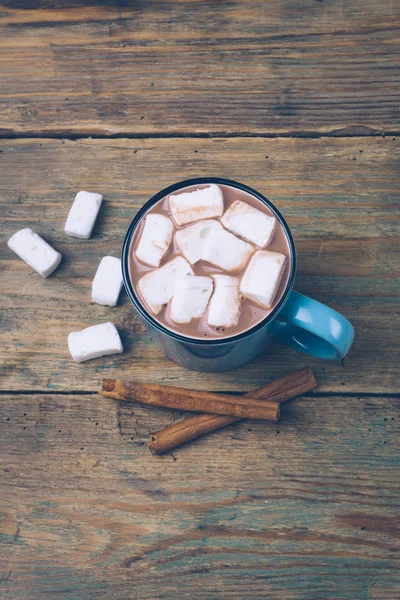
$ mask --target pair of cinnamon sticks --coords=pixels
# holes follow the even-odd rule
[[[244,418],[265,420],[274,422],[278,421],[280,414],[280,404],[297,396],[314,390],[317,385],[311,368],[308,366],[242,396],[235,396],[190,390],[179,388],[106,379],[102,380],[102,388],[99,392],[100,395],[117,400],[203,413],[185,419],[152,434],[149,448],[153,454],[160,455],[184,443],[221,428]]]

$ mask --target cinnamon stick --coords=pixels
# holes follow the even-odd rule
[[[153,433],[148,445],[151,452],[156,455],[162,454],[182,444],[240,420],[234,417],[209,414],[202,414],[186,418],[179,422]],[[308,366],[276,380],[245,395],[258,400],[272,400],[281,403],[313,390],[317,385],[311,368]]]
[[[100,395],[118,400],[133,402],[149,405],[198,412],[203,412],[220,415],[227,415],[238,418],[246,418],[276,422],[279,418],[280,407],[279,402],[273,399],[261,403],[249,396],[232,396],[224,394],[216,394],[166,386],[147,384],[116,380],[104,379],[102,383]]]

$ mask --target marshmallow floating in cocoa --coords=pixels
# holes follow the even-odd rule
[[[218,267],[227,272],[232,272],[241,270],[246,264],[252,254],[255,250],[253,246],[241,240],[229,232],[223,229],[213,229],[207,234],[203,252],[203,259],[213,265]]]
[[[180,277],[184,277],[189,275],[193,276],[193,271],[188,262],[182,256],[178,256],[166,263],[161,267],[145,274],[138,282],[138,288],[147,306],[153,314],[157,315],[161,310],[163,305],[169,302],[174,294],[175,286]]]
[[[174,295],[171,302],[169,316],[174,323],[189,323],[194,319],[200,318],[205,312],[211,295],[213,290],[213,282],[211,278],[202,276],[187,276],[179,279],[175,285]]]
[[[242,201],[235,201],[228,209],[222,217],[221,221],[225,228],[249,242],[254,244],[261,248],[265,248],[270,242],[274,232],[276,223],[276,218],[268,215],[248,204]]]
[[[142,262],[150,266],[159,267],[161,261],[168,250],[172,240],[174,228],[172,221],[167,217],[163,215],[155,213],[149,213],[144,220],[144,226],[136,252],[137,258]]]
[[[211,327],[232,327],[237,325],[239,321],[241,305],[239,293],[239,288],[240,280],[236,277],[220,274],[216,274],[212,276],[214,283],[214,290],[208,307],[207,322]]]
[[[175,234],[175,244],[192,266],[204,257],[204,248],[207,237],[213,229],[217,229],[222,230],[222,226],[219,221],[211,219],[199,222],[179,230]]]
[[[273,302],[285,264],[286,256],[278,252],[263,251],[259,250],[253,256],[242,278],[240,286],[240,292],[247,298],[264,308],[270,308]]]
[[[223,215],[224,204],[222,192],[218,185],[212,184],[208,186],[191,192],[185,192],[169,195],[169,204],[172,216],[177,225],[182,226],[197,221],[215,217],[219,217]]]

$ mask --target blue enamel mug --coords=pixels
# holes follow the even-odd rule
[[[329,307],[311,298],[293,291],[296,269],[296,251],[292,236],[287,224],[281,214],[271,202],[260,193],[241,183],[221,178],[210,177],[186,180],[170,186],[156,194],[138,211],[129,228],[124,241],[122,253],[122,265],[124,284],[129,297],[148,329],[151,336],[167,357],[183,367],[196,371],[213,372],[235,369],[249,362],[264,350],[273,339],[307,354],[323,359],[340,359],[346,356],[354,339],[354,330],[350,322],[341,314]],[[207,339],[192,339],[170,330],[154,319],[141,303],[134,290],[129,274],[129,253],[133,234],[141,219],[151,207],[166,196],[188,186],[194,186],[208,183],[226,185],[249,193],[269,207],[279,221],[286,235],[290,251],[290,273],[285,291],[272,312],[263,320],[251,328],[237,335],[225,338]]]

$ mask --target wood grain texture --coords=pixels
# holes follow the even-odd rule
[[[283,405],[280,425],[240,422],[161,458],[152,457],[145,444],[149,433],[177,416],[172,411],[129,405],[121,406],[94,395],[39,395],[3,395],[0,405],[1,467],[1,492],[0,541],[2,548],[0,595],[3,599],[40,600],[44,598],[145,600],[187,598],[198,600],[261,598],[280,600],[361,600],[370,599],[399,600],[399,482],[396,464],[399,454],[399,412],[395,398],[306,398]]]
[[[397,140],[390,138],[286,140],[246,139],[209,140],[83,140],[74,142],[51,140],[16,140],[3,143],[0,155],[0,219],[2,283],[2,323],[0,339],[2,390],[97,390],[101,378],[125,378],[139,381],[183,386],[194,389],[247,391],[303,366],[309,358],[276,345],[249,365],[234,372],[206,375],[187,371],[164,358],[151,341],[124,294],[115,310],[90,303],[91,282],[101,257],[107,254],[119,255],[125,231],[138,208],[159,189],[184,177],[212,174],[229,177],[249,184],[267,195],[285,215],[293,232],[298,251],[298,274],[295,288],[343,312],[356,326],[356,341],[344,364],[310,360],[321,392],[398,392],[398,307],[399,271],[397,225],[398,169]],[[77,365],[70,359],[66,341],[69,332],[106,320],[114,321],[121,333],[126,353]],[[63,253],[63,262],[54,275],[45,281],[34,273],[8,249],[5,242],[16,230],[28,226],[33,228]],[[81,241],[65,236],[63,228],[74,194],[79,188],[102,192],[105,198],[92,240]]]
[[[398,4],[392,0],[319,1],[302,0],[221,0],[217,2],[198,0],[167,0],[126,2],[77,0],[62,3],[48,0],[3,0],[0,18],[0,85],[2,92],[0,107],[1,131],[5,134],[99,134],[254,133],[370,133],[398,130],[399,82],[398,28],[400,15]]]

